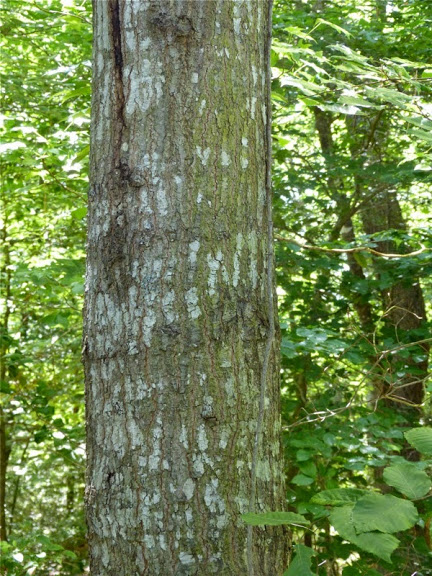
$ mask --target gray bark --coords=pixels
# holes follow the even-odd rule
[[[270,184],[269,177],[270,124],[268,59],[271,7],[269,2],[165,0],[94,0],[94,64],[91,163],[88,222],[88,250],[83,354],[86,377],[88,460],[86,503],[92,576],[191,575],[281,575],[286,556],[286,538],[282,528],[247,530],[239,516],[246,512],[283,508],[282,467],[280,447],[279,384],[277,310],[274,305]]]

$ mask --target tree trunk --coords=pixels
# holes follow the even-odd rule
[[[7,211],[5,208],[3,226],[0,234],[3,246],[3,256],[4,260],[0,273],[2,283],[4,302],[4,309],[0,324],[0,381],[7,386],[8,370],[6,356],[9,350],[9,322],[11,310],[10,303],[12,298],[11,289],[12,272],[10,252],[10,245],[7,232],[8,222]],[[2,406],[0,406],[0,541],[7,541],[8,532],[6,508],[6,491],[7,469],[11,452],[10,437],[10,422],[8,422],[10,416]],[[4,194],[2,198],[4,207],[7,208]]]
[[[92,576],[191,575],[281,575],[285,561],[286,539],[282,528],[246,528],[239,515],[246,512],[283,508],[282,468],[279,435],[280,430],[277,308],[273,288],[270,165],[269,45],[271,25],[271,2],[165,0],[94,0],[94,70],[84,350],[86,381],[88,459],[86,502]]]

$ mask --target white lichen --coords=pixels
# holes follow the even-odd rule
[[[189,260],[192,266],[193,264],[194,266],[197,260],[197,254],[200,247],[200,243],[197,239],[189,244]]]
[[[207,262],[210,270],[209,279],[208,277],[209,295],[211,296],[215,294],[215,289],[217,277],[217,273],[221,265],[223,258],[223,253],[219,249],[215,257],[211,254],[207,254]]]
[[[175,298],[175,291],[169,291],[163,296],[162,301],[162,307],[163,313],[167,321],[167,322],[171,323],[175,321],[176,316],[174,312],[173,305]]]
[[[195,561],[194,557],[190,554],[184,552],[180,552],[179,557],[180,563],[184,565],[191,565],[195,563]]]
[[[179,439],[181,443],[184,447],[186,449],[188,449],[189,445],[188,443],[187,430],[186,426],[183,423],[180,434]]]
[[[229,155],[223,150],[221,154],[221,158],[222,166],[229,166],[231,162]]]
[[[211,150],[210,148],[206,148],[204,151],[200,146],[197,146],[196,149],[197,154],[200,159],[202,164],[206,167],[208,160],[210,156]]]
[[[185,297],[188,312],[191,318],[194,319],[198,318],[201,314],[201,311],[198,305],[198,301],[199,301],[196,287],[193,287],[186,292]]]
[[[240,276],[240,256],[243,244],[243,237],[241,233],[237,233],[236,248],[234,258],[233,287],[237,287]]]
[[[195,488],[195,484],[192,478],[189,478],[184,482],[183,487],[183,492],[187,500],[191,500],[193,496]]]
[[[208,441],[206,433],[204,424],[199,425],[197,440],[199,450],[203,453],[207,450],[208,446]]]

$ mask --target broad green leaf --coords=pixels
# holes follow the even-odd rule
[[[303,462],[309,460],[313,457],[313,452],[302,449],[301,449],[296,452],[296,458],[298,462]]]
[[[284,574],[284,576],[316,576],[316,574],[311,571],[311,567],[312,557],[316,555],[316,552],[312,549],[308,547],[298,543],[295,547],[295,554],[293,559],[288,569]]]
[[[309,525],[309,521],[302,515],[290,512],[275,511],[277,512],[255,513],[248,513],[241,516],[243,521],[248,525],[257,526],[261,526],[266,525],[275,526],[289,524]]]
[[[296,78],[288,76],[285,76],[280,79],[281,86],[284,86],[288,85],[297,88],[307,96],[314,96],[318,93],[323,91],[324,89],[322,86]]]
[[[421,470],[412,462],[404,462],[406,463],[395,464],[384,469],[383,477],[386,483],[394,487],[410,499],[416,499],[421,498],[427,494],[431,488],[432,484],[431,480],[427,474]]]
[[[297,474],[291,479],[291,483],[292,483],[299,486],[306,486],[312,484],[314,481],[314,479],[306,475],[302,474]]]
[[[353,506],[342,506],[344,507],[335,508],[330,515],[330,522],[335,529],[342,538],[354,544],[360,548],[388,562],[391,562],[391,555],[398,545],[400,540],[389,534],[383,534],[379,532],[368,532],[357,534],[354,528],[352,514],[353,510]]]
[[[79,219],[77,220],[84,218],[87,214],[87,209],[86,207],[82,207],[76,209],[71,212],[71,216],[75,219]]]
[[[339,32],[340,32],[349,37],[351,37],[351,33],[345,29],[332,22],[325,20],[321,18],[318,18],[315,25],[314,24],[314,29],[318,27],[319,25],[323,24],[328,26],[334,29]]]
[[[395,497],[391,495],[385,495],[374,493],[369,493],[358,500],[353,508],[352,517],[354,526],[357,533],[370,532],[376,530],[387,533],[397,532],[411,528],[418,521],[418,513],[416,508],[412,502]]]
[[[360,63],[364,65],[370,65],[367,58],[359,53],[354,51],[350,48],[344,45],[340,44],[335,44],[328,47],[336,51],[343,53],[347,58],[349,60]]]
[[[314,42],[316,42],[315,41],[312,36],[311,36],[306,33],[300,28],[296,26],[290,26],[284,29],[286,30],[286,31],[295,36],[300,38]]]
[[[362,497],[368,493],[366,490],[351,488],[342,488],[340,489],[331,489],[320,492],[312,497],[311,502],[316,504],[327,505],[340,506],[357,502]]]
[[[339,99],[340,104],[349,105],[363,107],[367,108],[382,109],[384,108],[384,106],[375,104],[368,101],[360,97],[346,96],[342,95]]]
[[[405,436],[408,442],[419,452],[426,455],[432,455],[432,428],[428,427],[424,427],[420,428],[414,428],[406,432]]]
[[[316,478],[317,474],[317,470],[316,466],[313,461],[308,460],[310,461],[299,462],[299,467],[301,472],[307,476],[307,477]]]
[[[428,131],[417,129],[410,129],[412,130],[408,130],[408,133],[416,137],[429,142],[432,142],[432,131]]]
[[[377,87],[379,88],[371,87],[366,87],[365,91],[368,96],[372,98],[376,98],[380,100],[389,102],[397,106],[404,106],[404,104],[411,101],[411,97],[405,94],[398,91],[387,88]]]

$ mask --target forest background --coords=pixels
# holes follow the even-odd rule
[[[293,559],[287,575],[432,575],[430,474],[432,451],[429,357],[431,307],[432,233],[430,225],[432,156],[432,3],[428,0],[276,0],[274,5],[272,65],[274,222],[279,307],[282,332],[282,412],[287,482],[287,515],[275,513],[244,520],[258,524],[289,522],[293,533]],[[83,500],[85,461],[83,372],[80,360],[89,140],[91,57],[91,2],[84,0],[2,0],[1,9],[2,132],[1,317],[0,497],[2,573],[14,575],[83,574],[87,568]]]

